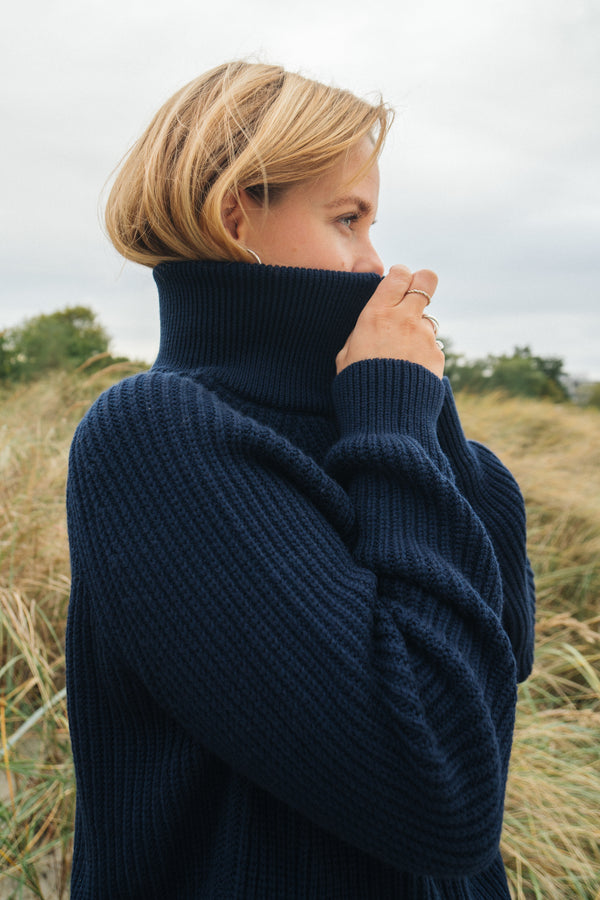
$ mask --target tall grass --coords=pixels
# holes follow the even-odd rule
[[[529,552],[536,574],[538,601],[536,659],[532,676],[521,688],[506,805],[503,852],[514,897],[518,900],[572,900],[600,900],[600,412],[571,406],[496,397],[459,397],[462,420],[468,435],[492,445],[516,475],[524,492],[528,513]]]
[[[74,812],[74,783],[66,714],[64,640],[69,590],[69,561],[64,506],[65,480],[69,445],[76,423],[99,390],[132,367],[122,366],[105,373],[55,376],[44,382],[0,394],[0,898],[67,898]]]
[[[536,664],[532,677],[521,687],[502,845],[514,900],[600,899],[600,456],[600,414],[594,411],[522,400],[459,397],[466,432],[495,449],[517,475],[525,494],[529,516],[530,552],[537,578],[539,597]],[[64,692],[64,636],[69,587],[69,570],[64,508],[64,487],[69,444],[75,425],[95,395],[111,381],[128,373],[125,366],[104,373],[55,376],[46,382],[0,394],[0,898],[67,900],[74,807],[74,787]]]

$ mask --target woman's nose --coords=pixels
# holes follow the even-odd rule
[[[384,267],[382,261],[373,246],[369,241],[357,258],[353,270],[355,272],[373,272],[383,276],[384,272]]]

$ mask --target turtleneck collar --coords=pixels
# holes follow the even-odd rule
[[[344,344],[365,304],[381,280],[376,274],[279,267],[241,263],[201,262],[160,263],[154,270],[160,301],[161,340],[155,368],[193,375],[203,373],[207,379],[251,400],[286,409],[328,413],[331,409],[331,385],[335,375],[335,357]]]

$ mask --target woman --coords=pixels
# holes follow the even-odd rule
[[[110,238],[125,257],[153,267],[160,298],[161,346],[151,371],[126,380],[99,398],[76,432],[71,453],[68,500],[73,582],[67,645],[70,719],[78,792],[71,898],[320,898],[507,898],[508,890],[498,848],[518,680],[527,677],[532,661],[533,593],[526,552],[523,500],[511,475],[487,449],[465,440],[443,369],[444,357],[425,309],[438,281],[433,273],[394,266],[387,276],[369,238],[379,192],[377,160],[389,123],[389,110],[274,67],[238,62],[217,68],[187,86],[166,103],[127,158],[112,189],[106,213]]]

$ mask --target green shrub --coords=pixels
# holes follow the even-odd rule
[[[0,336],[0,378],[12,381],[28,380],[53,370],[73,370],[92,357],[108,352],[109,338],[103,326],[98,323],[94,312],[83,306],[76,306],[52,313],[39,315],[28,319],[19,326],[4,331]]]

